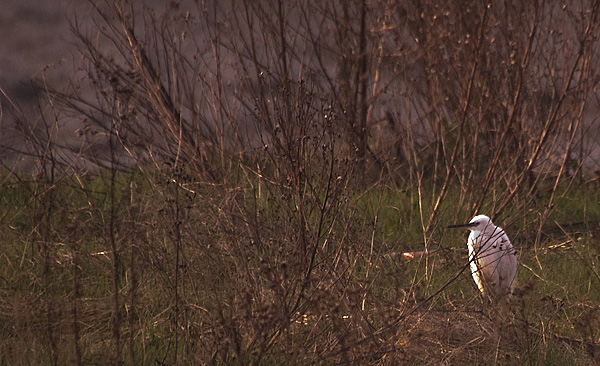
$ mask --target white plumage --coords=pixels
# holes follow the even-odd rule
[[[484,215],[476,215],[468,224],[460,225],[454,225],[449,227],[465,227],[471,230],[467,243],[469,251],[469,262],[473,278],[477,286],[481,292],[497,300],[510,298],[516,282],[517,259],[515,250],[503,229],[493,224],[490,218]]]

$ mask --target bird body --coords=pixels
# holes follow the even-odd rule
[[[453,227],[466,227],[471,231],[467,243],[469,251],[469,262],[473,278],[477,286],[482,293],[486,294],[495,299],[508,299],[511,295],[516,282],[515,280],[517,267],[517,263],[516,252],[508,237],[503,229],[493,224],[490,218],[484,215],[477,215],[467,224],[450,226]]]

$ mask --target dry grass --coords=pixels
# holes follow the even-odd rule
[[[14,105],[6,108],[29,138],[31,158],[39,169],[33,174],[3,172],[0,189],[3,230],[0,281],[0,364],[210,364],[380,364],[593,364],[598,361],[600,281],[598,232],[600,192],[596,178],[585,168],[595,120],[588,111],[595,106],[600,70],[593,61],[598,44],[597,4],[561,9],[551,4],[520,4],[518,10],[502,3],[437,4],[419,1],[400,4],[242,1],[231,4],[171,2],[163,8],[126,1],[90,2],[91,23],[71,13],[72,28],[81,46],[81,64],[69,90],[57,90],[45,84],[39,122],[28,121]],[[519,252],[519,292],[510,306],[497,306],[481,300],[467,271],[465,233],[447,232],[444,226],[466,220],[475,212],[485,212],[506,229]],[[60,126],[82,120],[75,145]],[[421,252],[411,260],[401,254],[408,251]]]
[[[317,252],[311,264],[303,253],[302,234],[315,241],[319,215],[310,216],[304,234],[294,221],[296,206],[266,198],[259,203],[249,189],[217,187],[190,181],[183,186],[172,184],[175,178],[182,180],[181,172],[168,172],[152,181],[140,174],[119,174],[115,184],[119,209],[112,209],[104,191],[108,177],[78,176],[79,188],[71,186],[67,176],[56,182],[53,210],[48,243],[24,222],[37,208],[33,202],[21,209],[7,205],[3,215],[9,229],[3,243],[3,299],[0,303],[3,339],[0,345],[2,359],[11,364],[40,363],[105,364],[119,341],[120,357],[131,364],[150,363],[243,363],[270,364],[284,362],[295,364],[334,363],[371,364],[543,364],[562,363],[592,364],[596,353],[598,314],[598,245],[591,220],[587,229],[570,230],[543,241],[537,248],[524,245],[526,238],[513,226],[513,239],[520,250],[519,288],[517,298],[505,308],[482,301],[465,269],[466,257],[462,234],[438,232],[434,240],[444,244],[428,256],[409,260],[398,257],[402,246],[381,234],[387,230],[380,221],[365,231],[370,212],[357,211],[351,192],[344,191],[338,212],[318,242],[307,241],[306,250]],[[375,207],[400,206],[402,202],[380,201],[387,195],[373,192],[359,198]],[[113,211],[119,266],[107,237],[110,223],[106,214]],[[3,187],[3,199],[22,197],[21,183]],[[112,286],[116,277],[118,289],[117,308]],[[589,215],[597,215],[597,206],[587,208]]]

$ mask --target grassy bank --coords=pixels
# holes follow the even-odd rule
[[[590,364],[597,355],[594,344],[598,339],[600,288],[599,251],[600,189],[592,184],[582,185],[555,200],[553,212],[543,224],[534,208],[525,212],[510,208],[499,219],[519,251],[518,289],[516,299],[504,310],[483,302],[466,268],[466,232],[445,230],[445,225],[470,219],[465,212],[453,211],[454,204],[447,204],[429,232],[422,229],[430,207],[419,204],[417,189],[423,197],[431,197],[431,187],[399,188],[381,184],[365,188],[340,189],[325,203],[327,195],[304,197],[286,188],[255,179],[228,186],[206,185],[180,172],[167,171],[153,176],[146,174],[66,175],[49,180],[37,177],[5,175],[1,189],[2,247],[0,322],[0,359],[2,364],[104,364],[110,358],[120,358],[130,364],[262,364],[415,363]],[[430,254],[409,259],[402,252],[427,250]]]

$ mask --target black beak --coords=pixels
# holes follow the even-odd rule
[[[477,223],[466,223],[468,224],[464,224],[450,225],[446,227],[448,228],[466,228],[473,227],[477,226]]]

